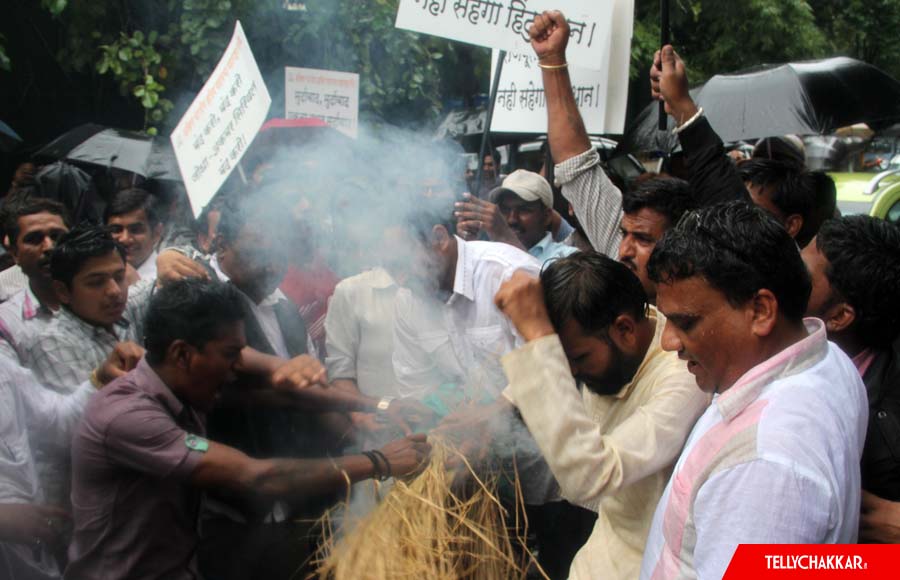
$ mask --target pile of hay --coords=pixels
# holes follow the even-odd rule
[[[393,580],[397,579],[474,580],[524,579],[528,568],[543,573],[523,543],[527,523],[520,514],[524,514],[517,474],[515,475],[516,501],[515,515],[511,518],[498,499],[496,492],[500,473],[491,473],[480,479],[462,455],[459,461],[469,473],[465,486],[454,485],[457,474],[445,467],[445,459],[458,453],[440,441],[433,441],[433,451],[430,465],[410,483],[398,481],[380,504],[341,538],[337,539],[330,521],[326,522],[327,537],[319,556],[317,576],[320,580]],[[510,540],[510,533],[515,533],[515,540]]]

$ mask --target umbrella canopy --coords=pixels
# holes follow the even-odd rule
[[[15,150],[22,142],[21,137],[8,125],[2,121],[0,121],[0,151],[5,152],[10,152]]]
[[[838,57],[823,60],[763,66],[728,75],[717,75],[691,93],[697,104],[702,107],[714,130],[727,142],[790,134],[806,135],[831,133],[842,127],[864,122],[875,130],[900,121],[900,82],[873,66],[854,59]],[[653,102],[636,120],[625,139],[636,150],[672,151],[670,137],[656,136],[644,125],[657,122],[648,109],[656,110]]]
[[[58,160],[62,160],[128,171],[149,179],[182,180],[174,154],[168,140],[143,134],[138,132],[109,128],[94,124],[86,124],[78,127],[62,135],[35,153],[34,157]]]

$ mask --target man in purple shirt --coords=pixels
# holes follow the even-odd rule
[[[206,439],[204,413],[212,406],[222,386],[240,366],[245,341],[240,296],[232,286],[216,282],[187,280],[170,284],[156,293],[149,307],[145,324],[146,356],[131,373],[114,382],[92,400],[75,435],[72,450],[73,476],[72,499],[75,530],[66,579],[199,579],[196,562],[197,533],[196,524],[201,491],[207,490],[241,496],[261,502],[301,500],[305,495],[343,488],[348,483],[373,477],[400,476],[416,471],[430,450],[424,435],[414,435],[390,443],[379,451],[332,459],[253,459],[235,449]]]

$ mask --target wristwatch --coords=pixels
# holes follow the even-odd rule
[[[379,414],[387,412],[389,408],[391,403],[396,397],[385,396],[380,399],[376,406],[377,412]]]

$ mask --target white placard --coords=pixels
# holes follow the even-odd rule
[[[285,92],[286,118],[318,118],[334,128],[353,138],[357,138],[358,128],[359,90],[359,74],[304,68],[286,67]]]
[[[633,0],[614,0],[614,19],[616,25],[610,38],[612,45],[605,53],[611,58],[602,63],[604,70],[592,70],[570,66],[568,70],[576,101],[588,134],[618,134],[624,130],[625,114],[627,99],[631,39],[633,24]],[[507,53],[500,79],[491,127],[492,132],[533,133],[547,133],[547,111],[541,72],[537,64],[537,58],[533,51],[521,54]],[[498,51],[493,50],[491,79],[496,69]]]
[[[199,215],[221,186],[238,163],[265,120],[271,104],[271,99],[243,31],[240,22],[236,22],[233,36],[218,64],[172,133],[171,140],[195,218]]]
[[[535,133],[546,133],[548,124],[547,111],[541,72],[537,65],[537,58],[533,53],[529,55],[507,53],[500,78],[491,126],[492,132]],[[595,134],[605,133],[605,123],[608,75],[603,72],[570,67],[569,71],[576,102],[588,133]],[[498,51],[492,51],[492,78],[497,65]]]
[[[565,14],[571,29],[567,57],[570,62],[582,68],[603,70],[609,45],[613,0],[401,0],[395,25],[399,28],[430,34],[450,39],[515,53],[527,54],[531,52],[529,29],[536,16],[545,10],[560,10]]]

